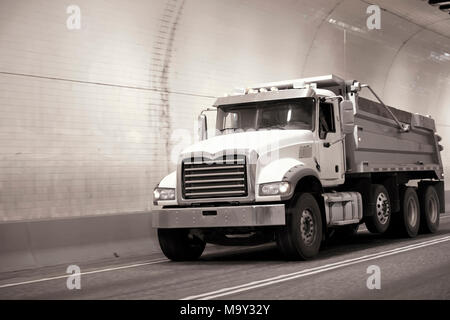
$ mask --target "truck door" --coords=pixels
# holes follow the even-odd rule
[[[318,127],[318,139],[319,159],[320,171],[319,175],[323,185],[326,186],[330,186],[340,184],[344,182],[344,147],[342,137],[338,108],[338,103],[320,102],[319,104]]]

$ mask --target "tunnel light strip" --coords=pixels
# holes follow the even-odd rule
[[[192,300],[196,299],[201,300],[208,300],[258,288],[268,286],[274,284],[312,275],[360,263],[376,259],[401,253],[441,243],[450,241],[450,236],[440,238],[410,245],[389,250],[342,261],[334,263],[316,267],[274,277],[256,281],[232,287],[222,289],[202,294],[187,297],[180,300]]]

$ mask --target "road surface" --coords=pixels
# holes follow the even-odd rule
[[[328,244],[322,248],[318,257],[312,261],[288,262],[283,259],[272,244],[255,247],[226,247],[208,246],[200,261],[178,263],[169,261],[160,254],[151,255],[145,259],[109,260],[79,265],[81,269],[81,290],[67,290],[67,265],[0,274],[0,299],[213,299],[450,299],[450,214],[441,215],[441,225],[438,233],[431,235],[421,235],[413,239],[394,239],[370,234],[362,225],[357,235],[350,239]],[[368,273],[368,266],[378,266],[380,271],[380,289],[368,289],[367,280],[373,273]]]

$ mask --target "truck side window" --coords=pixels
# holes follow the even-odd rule
[[[335,128],[334,115],[333,108],[333,104],[327,103],[320,103],[319,108],[319,135],[320,139],[325,139],[328,132],[336,132]]]

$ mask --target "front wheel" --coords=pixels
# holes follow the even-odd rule
[[[189,233],[189,229],[158,229],[158,237],[160,246],[162,251],[167,258],[174,261],[189,261],[198,259],[204,251],[206,243],[201,239]]]
[[[278,229],[276,233],[277,246],[284,256],[292,260],[307,260],[317,255],[320,248],[322,237],[322,222],[320,209],[315,198],[310,193],[302,193],[291,202],[287,209],[286,222],[286,226]]]

